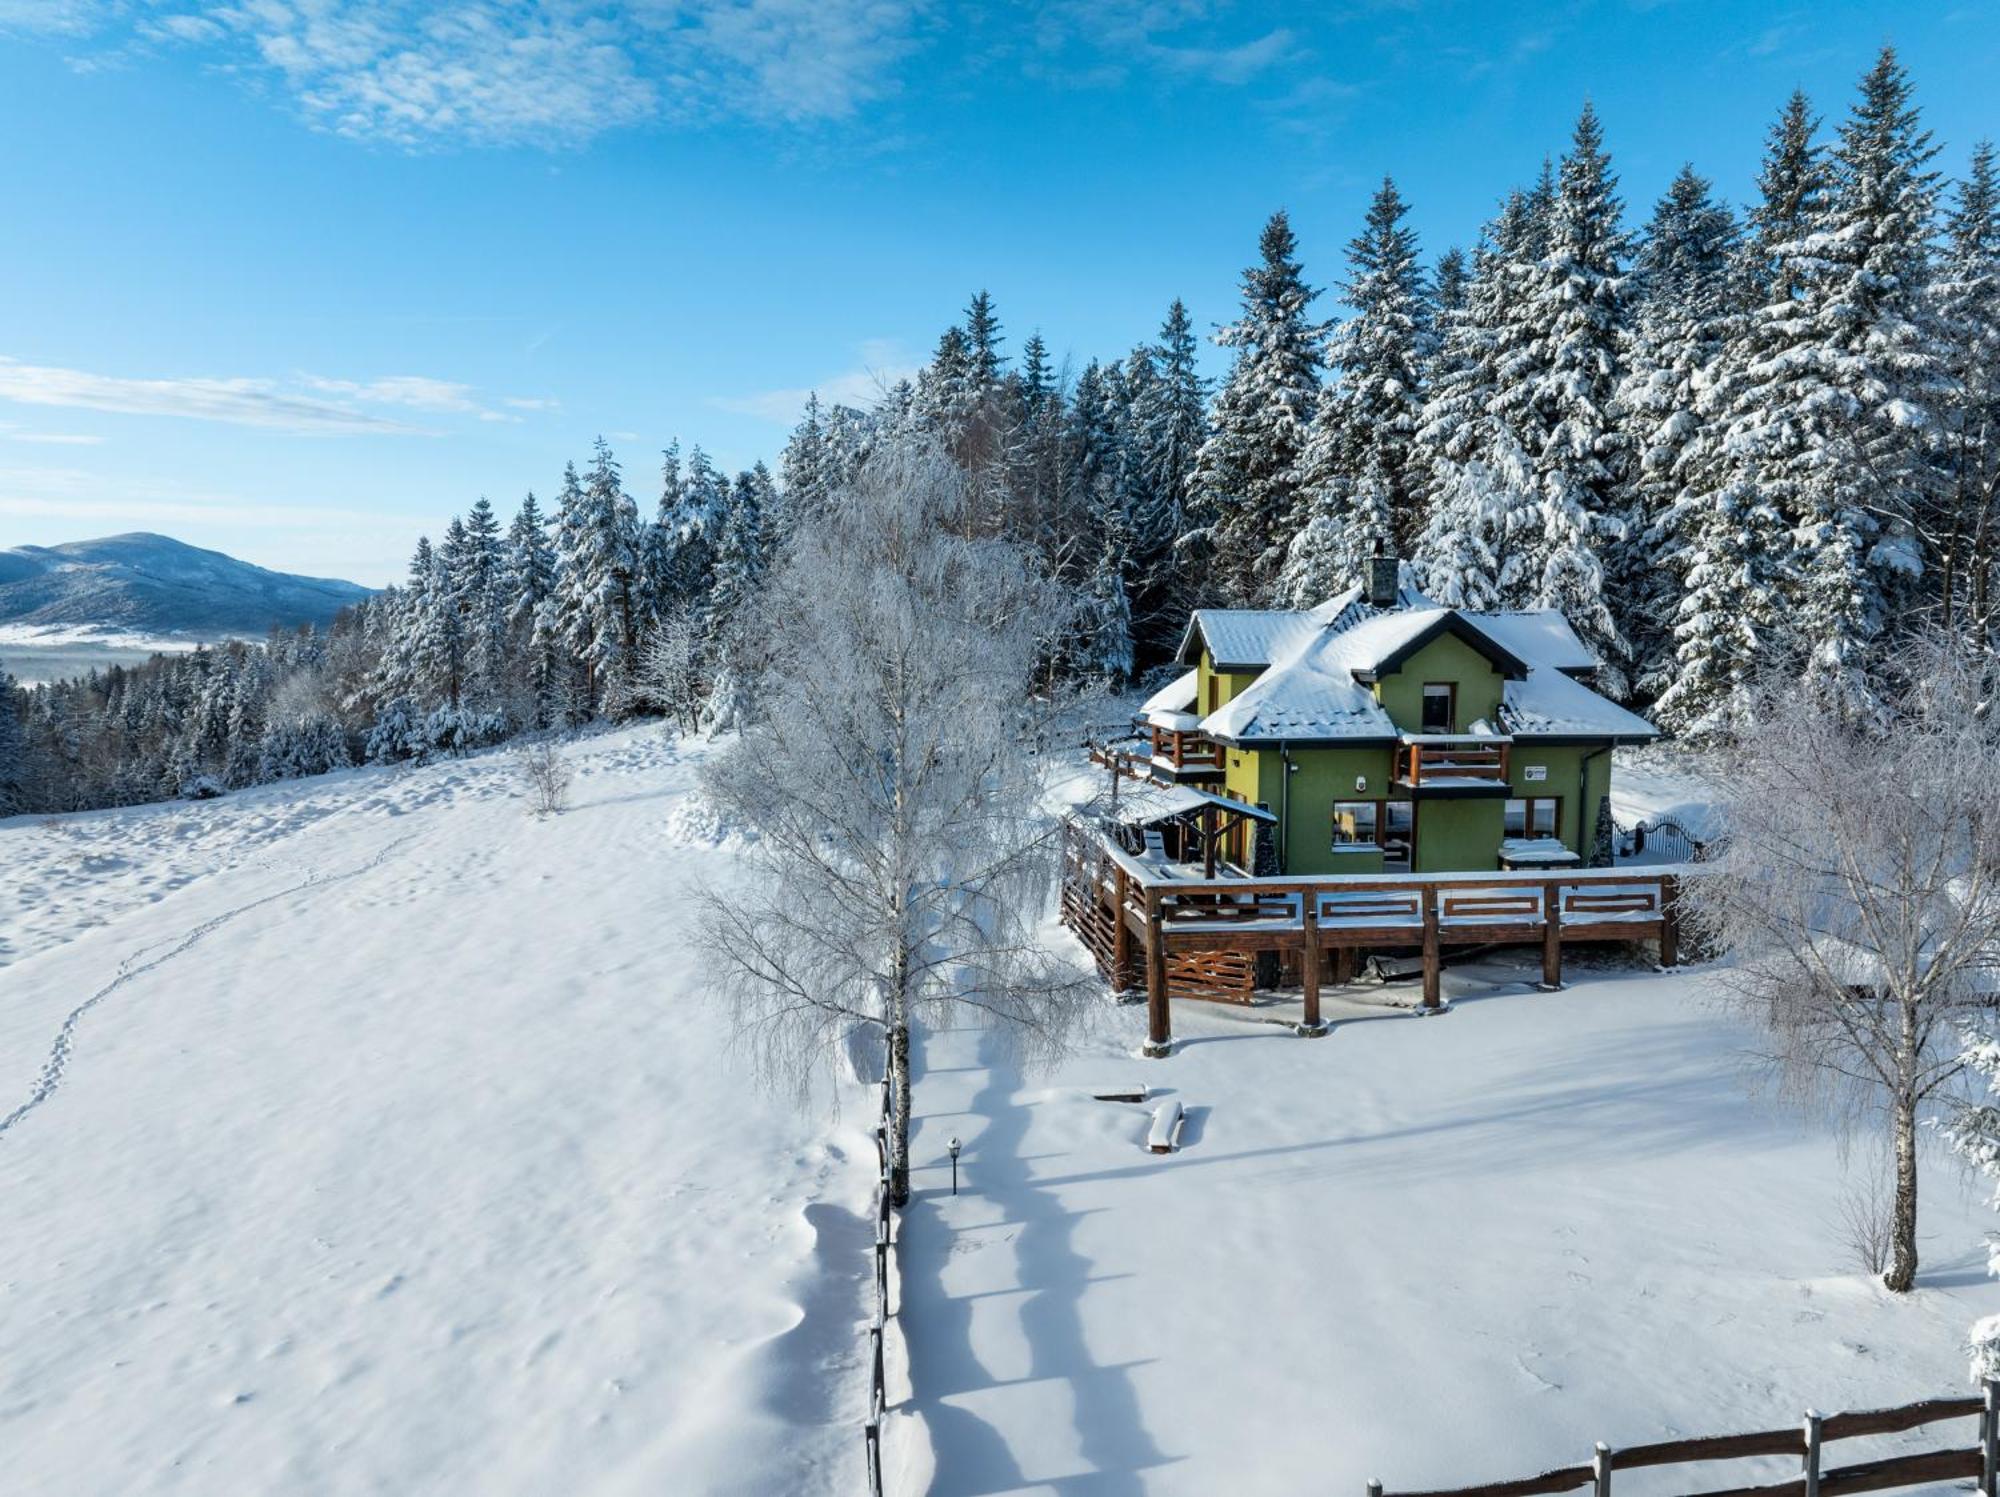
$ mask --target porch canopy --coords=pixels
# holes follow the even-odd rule
[[[1205,876],[1214,877],[1215,849],[1219,834],[1232,819],[1245,819],[1275,825],[1279,818],[1269,810],[1186,785],[1140,782],[1121,788],[1113,805],[1107,809],[1107,816],[1121,826],[1142,828],[1190,817],[1199,817],[1203,843]]]

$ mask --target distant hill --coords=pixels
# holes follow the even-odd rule
[[[84,635],[110,633],[157,638],[262,637],[270,628],[327,623],[342,609],[368,596],[370,590],[349,582],[279,573],[157,534],[133,533],[48,547],[24,546],[0,551],[0,626]]]

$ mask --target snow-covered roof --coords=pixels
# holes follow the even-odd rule
[[[1658,735],[1649,723],[1583,685],[1569,673],[1594,668],[1595,661],[1559,612],[1464,613],[1440,607],[1413,589],[1404,589],[1409,601],[1390,611],[1360,603],[1358,591],[1344,594],[1309,612],[1280,615],[1293,621],[1286,629],[1260,621],[1261,639],[1272,646],[1268,667],[1248,688],[1202,722],[1203,730],[1228,742],[1358,740],[1398,737],[1399,729],[1357,675],[1370,676],[1431,635],[1450,630],[1487,645],[1504,677],[1501,730],[1515,736],[1650,739]],[[1246,646],[1253,641],[1249,629],[1232,636],[1225,624],[1221,636]],[[1204,624],[1202,637],[1217,659],[1216,636]]]
[[[1149,697],[1140,708],[1140,717],[1159,726],[1170,728],[1193,728],[1196,721],[1192,715],[1198,691],[1198,671],[1188,671]]]
[[[1289,655],[1318,632],[1330,628],[1342,629],[1380,613],[1438,606],[1407,579],[1400,584],[1394,609],[1380,609],[1363,601],[1362,588],[1351,588],[1307,610],[1241,609],[1197,609],[1191,617],[1177,656],[1179,663],[1194,664],[1205,647],[1216,669],[1267,666]]]
[[[1502,707],[1503,726],[1518,737],[1603,737],[1650,740],[1660,736],[1652,724],[1587,687],[1557,667],[1539,666],[1532,668],[1525,680],[1505,682]]]
[[[1466,618],[1511,653],[1532,664],[1566,672],[1591,672],[1599,663],[1559,610],[1545,610],[1465,614]]]
[[[1189,786],[1136,783],[1120,787],[1116,805],[1109,813],[1122,825],[1144,826],[1202,809],[1212,805],[1234,815],[1244,815],[1260,820],[1275,821],[1275,816],[1267,811]]]

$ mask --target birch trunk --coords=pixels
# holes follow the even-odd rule
[[[1913,1289],[1918,1265],[1917,1234],[1918,1191],[1915,1104],[1907,1100],[1899,1100],[1895,1105],[1893,1118],[1895,1183],[1891,1264],[1884,1278],[1885,1287],[1893,1293],[1906,1293]]]

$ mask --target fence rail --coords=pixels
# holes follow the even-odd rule
[[[1704,1492],[1701,1497],[1840,1497],[1844,1494],[1888,1490],[1965,1477],[1977,1477],[1982,1497],[2000,1497],[2000,1381],[1988,1380],[1981,1396],[1931,1399],[1897,1407],[1822,1415],[1808,1410],[1800,1427],[1736,1434],[1683,1438],[1617,1449],[1598,1443],[1589,1462],[1546,1471],[1530,1477],[1466,1487],[1386,1493],[1380,1480],[1367,1483],[1367,1497],[1549,1497],[1589,1486],[1595,1497],[1610,1497],[1614,1471],[1795,1454],[1801,1461],[1801,1476],[1784,1482]],[[1893,1433],[1975,1416],[1980,1420],[1976,1446],[1926,1451],[1823,1469],[1824,1446],[1848,1439]]]
[[[873,1255],[873,1274],[876,1298],[875,1310],[868,1330],[871,1376],[869,1402],[864,1431],[868,1497],[884,1497],[881,1443],[881,1426],[886,1407],[885,1338],[890,1312],[890,1262],[895,1246],[891,1201],[890,1132],[893,1114],[890,1080],[885,1077],[881,1085],[881,1104],[874,1135],[878,1158]]]

